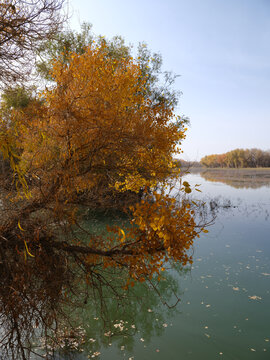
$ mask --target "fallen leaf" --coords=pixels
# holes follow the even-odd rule
[[[254,300],[261,300],[262,298],[258,296],[254,295],[253,296],[249,296],[249,299]]]

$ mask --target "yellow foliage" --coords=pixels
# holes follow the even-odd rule
[[[185,264],[192,261],[188,251],[198,233],[194,218],[194,213],[187,204],[177,205],[176,200],[161,192],[150,196],[151,190],[159,184],[167,185],[167,177],[178,176],[173,159],[176,153],[182,151],[177,147],[185,135],[180,129],[171,107],[160,104],[153,104],[150,99],[143,98],[146,79],[142,75],[140,66],[131,58],[115,60],[108,56],[105,47],[94,45],[81,55],[73,53],[69,65],[55,61],[52,74],[56,85],[51,89],[46,89],[41,96],[41,100],[32,103],[27,109],[12,112],[11,117],[17,136],[11,135],[8,130],[0,132],[1,140],[8,134],[9,138],[6,142],[2,141],[0,147],[5,156],[9,158],[13,168],[17,172],[25,194],[28,186],[31,187],[32,200],[34,204],[42,204],[56,219],[63,219],[73,227],[77,225],[76,212],[79,196],[86,193],[93,199],[93,206],[98,202],[102,204],[105,192],[100,189],[112,190],[119,193],[133,192],[139,194],[144,189],[144,200],[138,202],[130,211],[132,220],[129,228],[109,228],[108,236],[103,238],[91,237],[88,246],[83,253],[88,264],[102,263],[104,267],[127,267],[132,278],[141,281],[164,269],[164,263],[170,258]],[[9,151],[12,147],[20,149],[19,161],[14,161],[15,156]],[[191,190],[189,184],[185,181],[182,188],[188,194]],[[31,179],[30,186],[25,179],[26,174]],[[25,241],[26,252],[31,256],[27,246]]]

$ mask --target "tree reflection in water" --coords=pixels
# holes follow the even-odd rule
[[[239,189],[244,188],[248,189],[249,187],[254,189],[264,187],[262,186],[270,187],[270,173],[269,169],[260,169],[262,170],[254,169],[215,169],[213,170],[209,170],[201,171],[200,174],[205,180],[212,182],[220,182],[228,185],[235,188]]]
[[[0,266],[1,276],[0,280],[1,336],[1,359],[27,359],[32,351],[31,359],[43,356],[58,358],[77,358],[83,348],[82,359],[97,354],[102,347],[109,347],[111,343],[115,343],[121,351],[123,345],[128,351],[132,351],[138,330],[145,343],[149,342],[152,336],[160,336],[167,327],[166,323],[172,318],[177,310],[174,306],[178,303],[181,292],[179,288],[179,279],[189,268],[184,269],[179,265],[172,265],[168,263],[168,269],[161,272],[161,279],[154,278],[144,283],[138,283],[124,291],[128,275],[121,269],[95,270],[90,285],[82,281],[83,273],[76,265],[71,266],[68,259],[62,261],[57,249],[53,252],[44,245],[40,250],[40,255],[27,262],[21,254],[22,249],[17,248],[9,242],[0,248]],[[90,224],[97,224],[88,231],[98,234],[104,231],[106,224],[123,222],[123,218],[104,217],[100,216],[95,221],[87,219]]]
[[[104,349],[109,348],[114,345],[122,353],[123,349],[131,354],[138,336],[144,344],[148,344],[153,336],[161,336],[171,321],[180,310],[176,306],[180,300],[180,297],[183,293],[179,287],[179,276],[185,275],[191,269],[175,265],[167,269],[160,280],[156,278],[147,283],[136,283],[134,287],[127,290],[123,290],[123,285],[125,282],[123,278],[123,272],[119,272],[119,277],[113,276],[103,273],[102,276],[112,283],[110,287],[91,289],[91,293],[86,294],[81,288],[82,300],[81,304],[76,303],[76,308],[69,307],[68,312],[68,316],[74,330],[66,325],[58,332],[59,338],[55,334],[48,346],[49,353],[53,354],[52,359],[85,359],[89,356],[94,358]],[[65,339],[60,339],[62,335]]]

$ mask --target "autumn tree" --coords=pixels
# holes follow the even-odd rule
[[[63,6],[64,0],[30,0],[26,1],[16,0],[2,0],[0,6],[0,82],[1,86],[10,84],[24,79],[31,73],[35,56],[35,49],[40,46],[41,42],[53,37],[60,29],[63,23],[64,18],[60,11]]]
[[[72,53],[67,64],[59,60],[54,62],[51,76],[55,85],[47,89],[25,107],[11,110],[9,118],[1,117],[0,140],[0,149],[4,157],[8,159],[14,172],[14,191],[2,195],[0,230],[0,266],[1,270],[0,303],[1,323],[4,330],[2,337],[2,347],[10,357],[26,359],[31,348],[30,339],[35,331],[33,325],[48,335],[48,328],[57,331],[60,316],[71,294],[84,294],[86,300],[94,290],[100,295],[101,286],[112,287],[106,276],[121,271],[124,288],[132,287],[135,281],[143,282],[155,276],[159,277],[170,259],[183,265],[193,261],[190,251],[194,239],[204,228],[196,223],[194,211],[188,201],[178,202],[168,195],[168,177],[178,176],[174,166],[173,156],[181,151],[179,146],[185,135],[180,119],[174,115],[174,106],[145,96],[147,77],[142,76],[142,67],[130,56],[118,58],[109,56],[106,44],[93,44],[81,54]],[[144,192],[129,208],[123,209],[130,221],[127,225],[108,227],[105,234],[93,234],[81,221],[85,209],[95,210],[107,204],[106,197],[110,189],[119,194]],[[190,192],[190,185],[184,181],[182,191]],[[86,287],[82,293],[83,279]],[[157,184],[161,190],[156,191]],[[8,125],[10,120],[13,128]]]
[[[69,63],[72,52],[79,54],[83,54],[86,48],[94,43],[106,48],[106,56],[118,61],[124,58],[127,59],[133,55],[134,59],[141,69],[141,76],[144,82],[144,87],[141,91],[146,99],[151,99],[153,107],[156,103],[161,103],[176,107],[179,100],[180,92],[173,89],[173,85],[177,76],[171,72],[162,70],[162,58],[161,54],[151,52],[146,43],[140,43],[135,50],[132,45],[126,45],[124,39],[120,36],[115,36],[111,39],[107,39],[103,36],[96,36],[92,31],[92,25],[88,23],[83,23],[80,32],[76,32],[71,30],[66,30],[59,32],[55,38],[42,43],[37,50],[38,59],[37,62],[37,71],[41,77],[47,80],[52,80],[50,73],[53,63],[56,58],[65,64]],[[188,117],[182,117],[182,123],[188,123]]]
[[[51,70],[55,59],[65,64],[70,64],[72,53],[83,54],[88,46],[95,44],[103,48],[105,52],[105,56],[116,62],[130,59],[133,53],[134,55],[133,61],[140,67],[140,75],[137,79],[137,81],[144,84],[143,88],[138,82],[141,94],[146,101],[152,100],[148,104],[153,107],[161,104],[169,108],[176,108],[179,100],[180,93],[172,87],[177,76],[170,72],[162,71],[162,58],[160,54],[151,52],[145,43],[140,43],[135,51],[132,45],[126,46],[124,39],[120,36],[116,36],[111,39],[107,39],[103,36],[96,36],[92,31],[92,25],[88,23],[83,23],[80,32],[76,32],[71,30],[66,30],[59,33],[55,38],[42,43],[37,52],[39,60],[37,62],[37,71],[40,76],[47,81],[53,82],[52,74]],[[131,199],[130,194],[124,193],[117,193],[116,198],[113,188],[109,187],[104,183],[107,195],[106,197],[110,202],[113,198],[116,207],[117,201],[124,201]],[[189,119],[185,116],[181,116],[181,120],[178,116],[178,128],[183,130],[189,123]]]

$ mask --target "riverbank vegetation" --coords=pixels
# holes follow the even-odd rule
[[[168,194],[169,178],[177,177],[179,172],[175,170],[174,155],[181,153],[180,143],[185,138],[186,120],[175,115],[174,111],[177,100],[169,89],[173,78],[165,72],[165,87],[159,83],[161,56],[151,54],[144,44],[140,46],[138,56],[133,58],[129,50],[119,38],[110,42],[100,38],[64,53],[56,51],[54,60],[50,55],[46,62],[46,75],[50,81],[43,91],[37,88],[31,93],[24,86],[13,83],[13,88],[5,88],[1,108],[0,141],[4,176],[1,177],[0,264],[1,273],[0,304],[2,334],[2,350],[9,359],[27,359],[31,350],[31,338],[35,332],[49,337],[50,331],[57,332],[66,312],[66,306],[81,300],[87,302],[93,296],[103,301],[103,288],[109,289],[117,298],[117,290],[113,286],[112,276],[121,278],[123,290],[134,286],[135,282],[151,281],[153,277],[160,278],[169,260],[185,265],[192,262],[191,248],[194,240],[205,229],[196,222],[194,208],[187,200],[178,202]],[[83,213],[116,208],[125,213],[126,221],[121,225],[108,226],[104,234],[95,234],[83,225]],[[183,182],[181,189],[183,194],[192,192],[188,182]],[[49,42],[62,47],[61,37]],[[0,17],[5,18],[7,12],[3,11]],[[16,19],[16,3],[13,17]]]
[[[266,167],[270,167],[270,151],[265,151],[257,149],[236,149],[229,152],[222,154],[207,155],[200,160],[201,164],[206,167],[215,168],[221,167],[224,168],[249,168]]]

